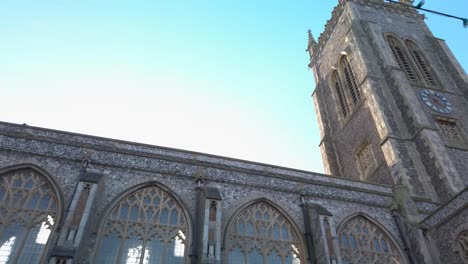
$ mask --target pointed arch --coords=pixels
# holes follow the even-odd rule
[[[265,263],[280,264],[292,263],[297,264],[304,263],[304,245],[301,238],[299,230],[292,220],[281,208],[265,198],[261,198],[248,202],[233,213],[226,226],[224,241],[225,253],[225,262],[231,264],[240,264],[244,263],[255,264],[261,264]]]
[[[20,164],[0,170],[0,262],[10,263],[39,263],[43,262],[51,240],[52,231],[57,229],[62,218],[63,198],[62,194],[55,181],[47,172],[32,164]]]
[[[408,57],[406,52],[405,49],[401,43],[401,41],[394,36],[392,35],[388,35],[387,37],[387,41],[391,49],[393,55],[399,66],[405,73],[408,79],[413,82],[417,82],[420,80],[419,79],[412,63]]]
[[[127,263],[168,263],[173,264],[186,263],[188,256],[188,247],[191,234],[191,219],[185,205],[168,187],[156,182],[148,182],[135,186],[119,195],[110,203],[102,217],[98,226],[100,231],[94,259],[94,263],[119,263],[123,261]]]
[[[338,70],[334,70],[332,73],[331,80],[332,86],[338,98],[339,105],[342,113],[344,118],[346,118],[349,112],[349,107],[346,100],[346,96],[344,91],[343,88],[342,82],[338,74]]]
[[[355,104],[359,101],[361,100],[361,93],[360,88],[356,80],[354,73],[346,56],[342,56],[340,62],[340,67],[344,81],[345,82],[351,96],[352,102]]]
[[[457,237],[458,251],[460,252],[460,256],[464,263],[468,263],[468,230],[463,230],[465,231],[460,232],[458,236]]]
[[[438,82],[436,77],[433,71],[429,65],[426,58],[421,50],[416,44],[415,42],[409,39],[407,39],[406,41],[405,39],[405,44],[411,56],[417,67],[423,78],[423,79],[427,85],[436,86],[438,86]]]
[[[376,221],[362,213],[356,213],[344,219],[338,228],[338,233],[342,264],[356,263],[377,264],[402,264],[407,262],[402,252],[397,243],[386,229]]]

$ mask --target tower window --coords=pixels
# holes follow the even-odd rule
[[[392,52],[400,68],[401,69],[405,72],[407,76],[410,81],[417,82],[418,80],[417,76],[409,59],[407,56],[403,46],[401,45],[400,41],[393,37],[388,37],[387,39],[390,46]]]
[[[411,56],[412,57],[426,84],[433,86],[437,86],[438,84],[436,80],[435,76],[432,71],[425,59],[420,49],[412,42],[407,40],[406,42],[405,42]]]
[[[333,74],[332,78],[332,82],[334,86],[339,102],[340,107],[343,115],[346,118],[349,112],[349,108],[347,104],[345,94],[339,77],[337,72],[336,70]]]
[[[357,159],[361,174],[361,177],[363,180],[375,169],[376,165],[375,159],[373,155],[372,149],[370,144],[366,144],[360,148],[357,154]]]
[[[342,57],[341,63],[342,71],[346,81],[346,83],[350,92],[352,99],[353,102],[356,103],[361,99],[361,93],[353,72],[346,57]]]
[[[361,91],[359,87],[352,69],[348,60],[346,57],[342,57],[339,63],[340,66],[338,70],[333,70],[331,77],[331,89],[334,90],[342,116],[346,119],[356,108],[362,97]]]
[[[462,146],[466,146],[467,144],[461,130],[460,129],[457,125],[455,121],[449,119],[441,118],[437,118],[436,121],[442,135],[449,144],[458,147]]]

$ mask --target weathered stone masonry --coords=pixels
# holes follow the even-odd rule
[[[48,174],[57,184],[64,202],[59,207],[63,214],[51,237],[48,256],[53,257],[59,253],[71,258],[77,263],[92,262],[95,255],[102,215],[117,200],[121,198],[121,194],[140,186],[155,184],[163,186],[172,194],[178,198],[192,221],[196,221],[195,216],[196,177],[201,177],[204,186],[216,189],[219,193],[222,201],[220,210],[221,218],[220,230],[223,242],[227,223],[237,209],[254,200],[263,199],[280,208],[290,219],[301,235],[301,243],[305,246],[303,216],[301,206],[301,193],[306,204],[316,204],[330,212],[333,227],[339,226],[342,221],[351,215],[358,213],[370,216],[381,224],[397,242],[401,244],[389,207],[393,200],[390,187],[346,180],[308,172],[191,152],[94,137],[13,124],[0,123],[0,165],[4,174],[11,168],[18,167],[36,169]],[[83,159],[89,162],[85,175],[89,173],[101,190],[95,195],[92,208],[85,217],[90,217],[83,238],[77,247],[60,242],[59,236],[65,229],[70,210],[69,206],[77,188],[82,188]],[[419,212],[426,215],[436,208],[437,204],[420,200],[417,204]],[[220,260],[226,259],[225,252],[221,252]],[[307,257],[305,247],[302,253],[304,259]],[[320,237],[313,234],[315,241],[320,241]],[[327,255],[317,254],[326,261]]]

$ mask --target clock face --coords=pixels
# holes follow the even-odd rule
[[[440,113],[447,114],[452,112],[453,110],[452,104],[450,103],[446,97],[439,93],[439,92],[426,89],[425,89],[420,92],[420,94],[421,100],[429,107],[433,110]]]

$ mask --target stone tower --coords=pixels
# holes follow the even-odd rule
[[[309,33],[309,42],[310,66],[314,73],[317,86],[313,94],[321,135],[320,146],[326,173],[355,180],[386,184],[394,184],[401,180],[410,190],[413,196],[424,197],[443,202],[448,200],[468,185],[468,77],[454,57],[444,41],[435,37],[424,22],[424,16],[411,7],[412,1],[389,2],[381,0],[340,0],[318,41]]]

